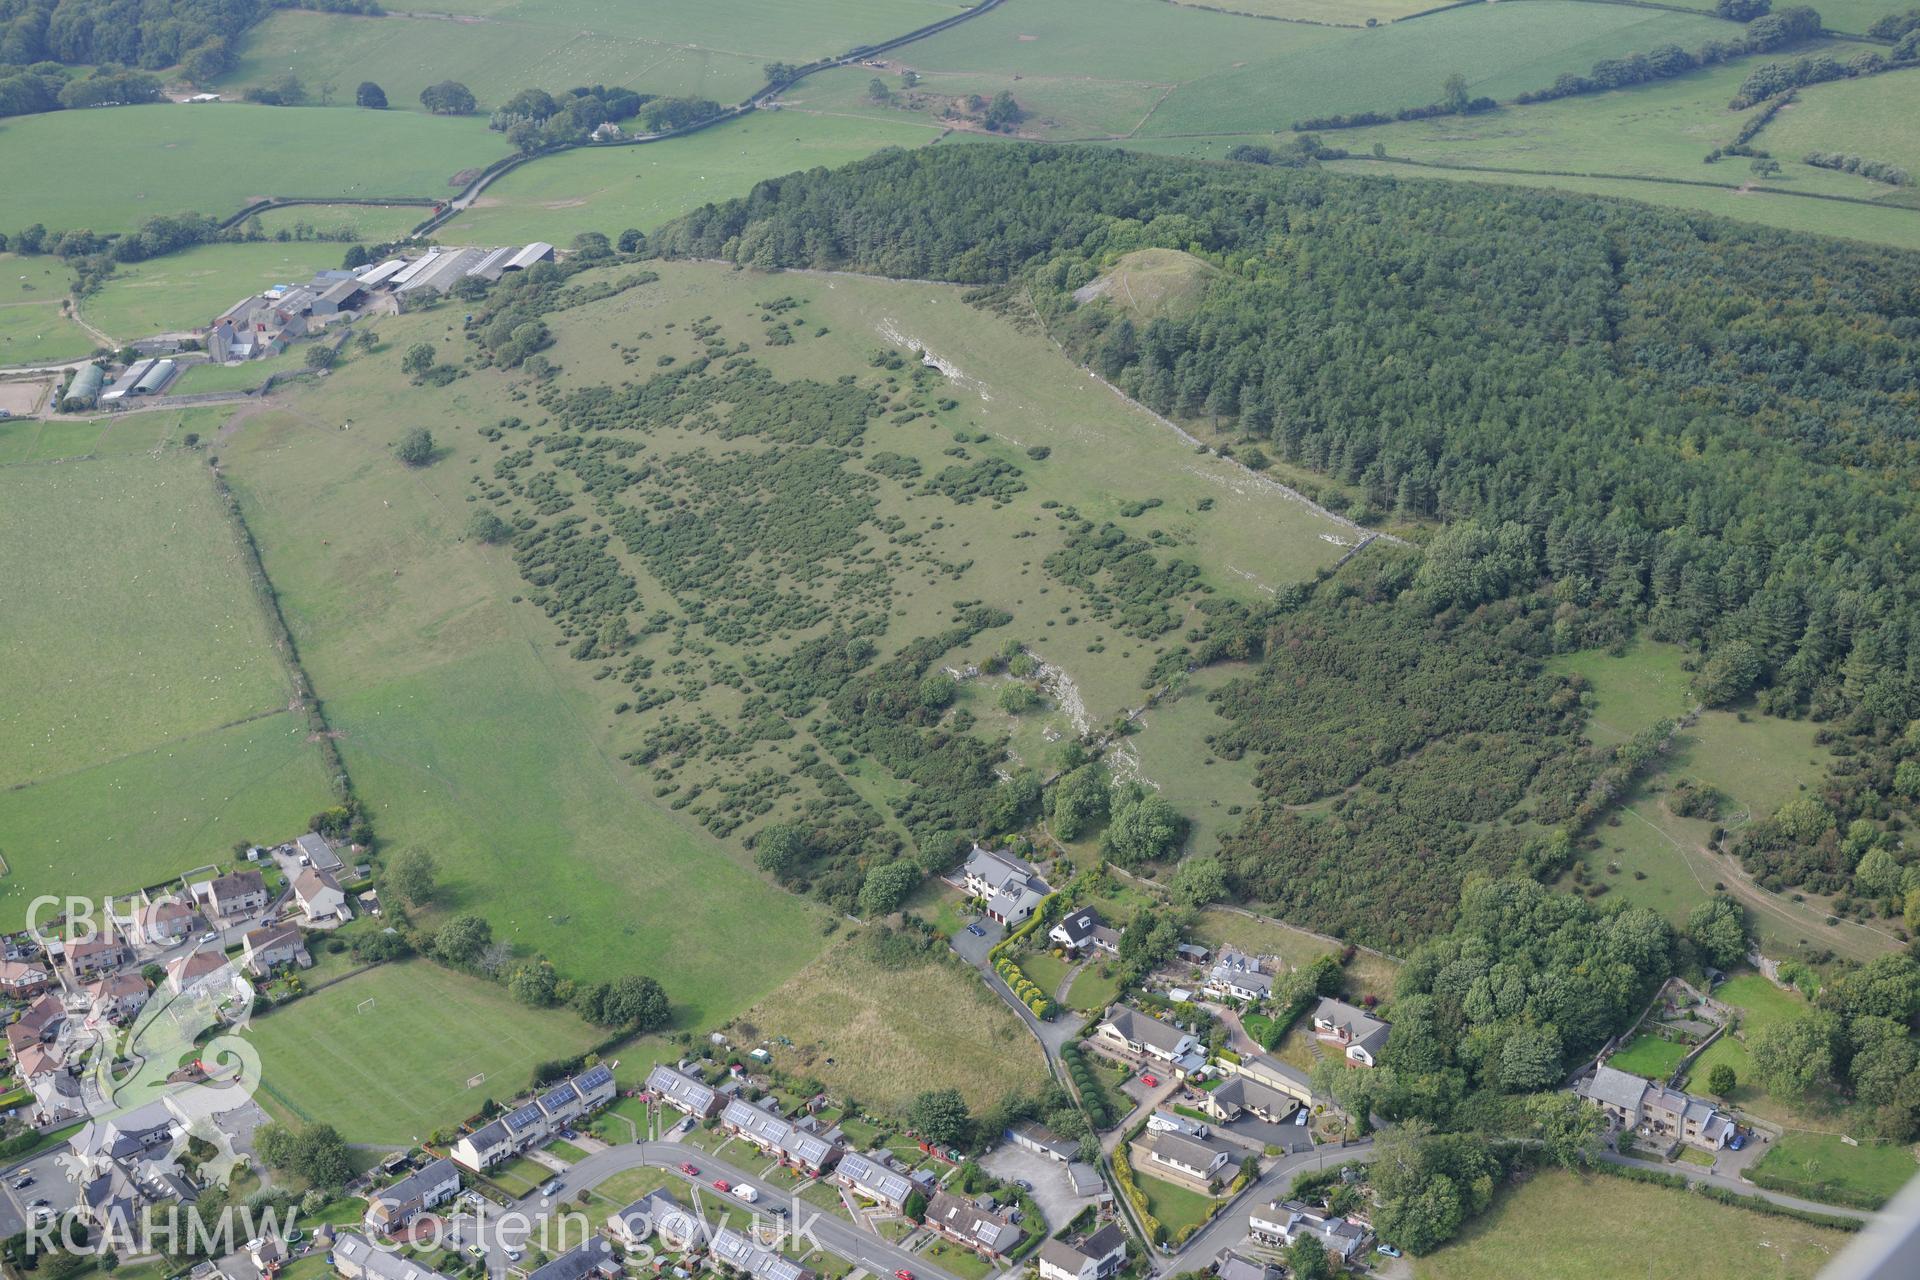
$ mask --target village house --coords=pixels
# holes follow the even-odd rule
[[[1707,1101],[1602,1064],[1578,1089],[1579,1095],[1602,1110],[1611,1126],[1713,1152],[1725,1146],[1735,1132],[1735,1122]]]
[[[328,872],[309,867],[302,870],[293,882],[293,893],[308,924],[315,926],[330,926],[351,918],[345,894],[333,876]]]
[[[1311,1022],[1315,1036],[1324,1043],[1341,1047],[1348,1062],[1357,1066],[1373,1067],[1389,1036],[1390,1024],[1340,1000],[1328,998],[1321,1000],[1313,1012]]]
[[[335,1235],[329,1257],[333,1269],[345,1280],[449,1280],[445,1275],[426,1266],[399,1252],[381,1248],[363,1236],[343,1232]]]
[[[933,1192],[923,1223],[926,1227],[990,1260],[1002,1260],[1021,1240],[1024,1233],[1004,1215],[943,1189]]]
[[[57,995],[43,994],[16,1020],[7,1026],[5,1031],[9,1049],[17,1058],[26,1047],[48,1044],[57,1037],[67,1015],[64,1004]]]
[[[1215,1261],[1214,1273],[1218,1280],[1284,1280],[1285,1272],[1279,1266],[1227,1249],[1220,1252]]]
[[[813,1280],[813,1271],[777,1252],[761,1247],[744,1234],[727,1227],[721,1227],[713,1233],[708,1249],[709,1257],[753,1280]]]
[[[1194,1119],[1161,1107],[1152,1112],[1147,1119],[1146,1129],[1150,1132],[1170,1132],[1203,1139],[1209,1136],[1211,1130],[1209,1125],[1203,1121]]]
[[[1039,1274],[1042,1280],[1109,1280],[1125,1267],[1127,1248],[1126,1235],[1117,1223],[1109,1223],[1097,1231],[1074,1242],[1050,1239],[1040,1246],[1037,1256]]]
[[[622,1274],[622,1266],[609,1241],[599,1236],[591,1236],[585,1242],[528,1273],[528,1280],[586,1280],[590,1277],[602,1277],[606,1280],[614,1280]]]
[[[148,986],[138,973],[122,972],[110,975],[84,988],[92,1018],[121,1022],[137,1013],[148,999]]]
[[[133,960],[132,950],[119,938],[98,934],[88,938],[66,943],[64,960],[75,983],[84,983],[98,974],[109,972]]]
[[[262,874],[255,870],[237,870],[194,885],[193,893],[211,918],[230,920],[264,910],[271,899]]]
[[[214,946],[193,951],[169,961],[165,967],[167,988],[174,994],[181,994],[205,983],[210,984],[224,981],[214,976],[226,971],[232,978],[231,965],[225,953]]]
[[[1235,1073],[1270,1089],[1292,1096],[1304,1105],[1312,1102],[1311,1083],[1307,1073],[1269,1054],[1257,1054],[1243,1057],[1237,1064],[1230,1064]]]
[[[368,1230],[391,1235],[405,1228],[422,1213],[456,1196],[461,1188],[461,1173],[451,1160],[443,1157],[435,1159],[391,1185],[370,1194],[364,1224]]]
[[[1261,1121],[1276,1124],[1286,1122],[1308,1099],[1300,1095],[1309,1090],[1304,1073],[1297,1073],[1300,1092],[1285,1091],[1271,1087],[1252,1075],[1238,1074],[1229,1076],[1213,1089],[1201,1094],[1199,1108],[1220,1123],[1230,1123],[1248,1114]]]
[[[913,1185],[907,1177],[864,1155],[848,1152],[837,1162],[833,1177],[838,1185],[878,1205],[895,1212],[900,1212],[913,1190]]]
[[[289,924],[265,925],[249,931],[243,937],[242,963],[248,972],[259,978],[268,978],[277,970],[293,964],[302,968],[311,967],[312,961],[298,928]]]
[[[1117,955],[1120,936],[1119,931],[1109,927],[1098,912],[1091,908],[1079,908],[1069,913],[1049,930],[1048,939],[1076,957],[1087,955],[1097,951]]]
[[[450,1146],[449,1155],[464,1168],[477,1173],[533,1147],[576,1120],[608,1104],[617,1094],[611,1069],[598,1064],[523,1105],[461,1137]]]
[[[1193,1036],[1172,1025],[1126,1005],[1117,1005],[1096,1028],[1094,1038],[1097,1043],[1140,1057],[1166,1063],[1179,1072],[1189,1073],[1204,1065],[1206,1056],[1200,1042]]]
[[[39,995],[47,990],[52,980],[51,971],[44,965],[36,961],[7,960],[0,962],[0,996],[13,1000],[27,1000]]]
[[[173,896],[164,896],[141,907],[137,914],[137,928],[140,939],[150,946],[165,947],[175,945],[191,933],[198,923],[198,916],[187,904]]]
[[[90,1167],[97,1167],[102,1161],[140,1159],[159,1149],[170,1147],[181,1126],[179,1119],[164,1099],[155,1099],[123,1112],[89,1121],[68,1139],[68,1144],[75,1159]]]
[[[1051,890],[1039,876],[1033,865],[1007,852],[985,849],[975,844],[962,872],[966,892],[986,902],[985,915],[1011,929],[1027,921]]]
[[[1204,990],[1217,999],[1232,999],[1249,1003],[1265,1000],[1271,995],[1273,982],[1272,974],[1264,969],[1261,961],[1232,949],[1223,949],[1210,971]]]
[[[1212,1182],[1223,1177],[1233,1154],[1221,1143],[1173,1132],[1150,1130],[1129,1146],[1135,1166],[1140,1172],[1162,1177],[1204,1192],[1210,1192]]]
[[[1371,1242],[1371,1232],[1359,1224],[1342,1217],[1328,1215],[1299,1202],[1289,1200],[1272,1202],[1250,1214],[1249,1229],[1252,1239],[1276,1247],[1289,1246],[1309,1235],[1319,1241],[1332,1262],[1343,1266],[1363,1255]]]
[[[672,1251],[689,1251],[705,1247],[708,1238],[706,1225],[699,1216],[689,1211],[664,1190],[656,1190],[609,1216],[606,1222],[608,1233],[626,1249],[638,1249],[655,1236]]]
[[[686,1114],[700,1120],[709,1119],[721,1106],[720,1096],[715,1089],[673,1068],[661,1064],[653,1067],[646,1080],[646,1088],[660,1099]]]
[[[831,1167],[840,1157],[841,1149],[838,1143],[814,1131],[811,1118],[796,1123],[785,1119],[767,1105],[757,1105],[735,1097],[726,1103],[720,1114],[721,1127],[751,1143],[765,1153],[791,1166],[816,1175]]]

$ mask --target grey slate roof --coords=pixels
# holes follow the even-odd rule
[[[598,1271],[615,1268],[618,1264],[611,1243],[596,1234],[584,1243],[531,1272],[527,1280],[579,1280]]]
[[[1582,1086],[1582,1095],[1594,1101],[1610,1104],[1628,1111],[1637,1110],[1649,1084],[1644,1078],[1601,1064],[1596,1070],[1592,1079]]]
[[[713,1257],[743,1272],[754,1280],[802,1280],[811,1274],[804,1266],[775,1252],[760,1247],[743,1234],[723,1226],[713,1234],[708,1250]]]
[[[1164,1053],[1171,1054],[1183,1039],[1190,1038],[1180,1028],[1163,1022],[1129,1006],[1118,1007],[1106,1020],[1128,1043],[1138,1043],[1152,1047]]]
[[[350,1263],[378,1280],[448,1280],[443,1274],[422,1265],[397,1252],[377,1248],[365,1237],[352,1233],[338,1233],[332,1247],[333,1255]]]
[[[912,1185],[906,1177],[885,1167],[863,1155],[850,1153],[842,1157],[837,1167],[838,1174],[871,1194],[873,1198],[895,1205],[902,1204],[911,1193]]]
[[[683,1110],[703,1114],[710,1111],[717,1096],[711,1087],[673,1068],[661,1064],[653,1067],[646,1080],[647,1087]]]
[[[1225,1147],[1213,1142],[1166,1130],[1154,1130],[1140,1138],[1141,1146],[1163,1158],[1176,1161],[1182,1166],[1205,1170],[1222,1154],[1230,1154]]]
[[[1390,1024],[1346,1002],[1324,997],[1316,1008],[1312,1018],[1317,1022],[1325,1021],[1345,1030],[1353,1043],[1372,1053],[1377,1053],[1387,1040],[1390,1030]]]
[[[994,1253],[1003,1254],[1013,1247],[1023,1235],[1022,1231],[1008,1219],[983,1208],[968,1200],[942,1189],[934,1192],[924,1220]]]

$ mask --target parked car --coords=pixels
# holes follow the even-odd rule
[[[1150,1073],[1145,1073],[1140,1076],[1141,1083],[1150,1088],[1157,1087],[1159,1083],[1158,1077]]]
[[[12,1188],[18,1190],[24,1189],[32,1186],[35,1182],[34,1176],[30,1174],[22,1174],[14,1179],[11,1183]]]
[[[894,1274],[896,1280],[915,1280],[913,1273],[910,1270],[904,1269],[897,1269]]]
[[[560,1190],[561,1184],[560,1180],[556,1179],[549,1181],[541,1187],[540,1192],[543,1197],[552,1197]]]
[[[1014,1185],[1022,1191],[1031,1192],[1035,1189],[1029,1180],[1023,1179],[1014,1179]]]
[[[679,1169],[682,1174],[689,1177],[697,1177],[701,1174],[699,1168],[689,1162],[683,1162],[679,1165]]]
[[[1747,1135],[1743,1133],[1736,1131],[1727,1144],[1730,1150],[1737,1151],[1742,1150],[1748,1141]]]
[[[43,1197],[30,1201],[29,1208],[36,1209],[50,1208],[50,1201]]]
[[[969,924],[966,927],[968,933],[978,937],[985,937],[985,931],[976,924]]]
[[[1309,1123],[1310,1115],[1309,1111],[1304,1107],[1300,1107],[1296,1112],[1295,1118],[1293,1123],[1297,1126],[1303,1126]]]
[[[724,1179],[715,1179],[712,1184],[714,1189],[724,1193],[732,1191],[732,1187],[731,1183]]]
[[[782,1218],[788,1216],[789,1210],[785,1204],[777,1202],[769,1206],[767,1212],[777,1218]]]
[[[1377,1246],[1376,1252],[1382,1255],[1393,1258],[1399,1258],[1403,1255],[1400,1250],[1390,1244],[1382,1243]]]
[[[471,1256],[477,1259],[484,1258],[484,1250],[477,1244],[468,1246],[467,1251]]]
[[[521,1250],[513,1248],[505,1248],[503,1251],[507,1259],[511,1262],[517,1262],[522,1259],[523,1255]]]
[[[221,936],[220,931],[214,930],[203,934],[200,940],[202,944],[210,944],[218,942]]]

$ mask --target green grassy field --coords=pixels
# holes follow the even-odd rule
[[[1280,129],[1301,118],[1367,110],[1393,110],[1437,101],[1446,77],[1456,72],[1466,76],[1472,93],[1507,100],[1518,93],[1547,86],[1563,71],[1585,72],[1595,60],[1671,42],[1687,47],[1734,34],[1735,26],[1713,18],[1626,6],[1575,3],[1570,0],[1532,0],[1525,4],[1469,7],[1373,31],[1345,33],[1311,48],[1274,57],[1249,56],[1245,66],[1213,71],[1178,88],[1140,128],[1141,135],[1160,136]]]
[[[1412,1264],[1416,1280],[1532,1280],[1542,1274],[1542,1233],[1550,1223],[1552,1271],[1557,1280],[1605,1280],[1624,1275],[1665,1280],[1810,1280],[1852,1240],[1851,1233],[1756,1213],[1681,1192],[1600,1175],[1583,1176],[1557,1171],[1533,1175],[1519,1188],[1503,1191],[1488,1214],[1470,1223],[1455,1241]]]
[[[27,455],[0,468],[0,567],[16,606],[0,614],[0,727],[0,845],[10,872],[0,884],[0,916],[17,925],[35,893],[97,894],[150,884],[221,855],[235,840],[279,838],[295,831],[330,795],[303,719],[285,710],[291,691],[243,572],[237,545],[197,456],[150,450],[184,426],[209,426],[212,414],[173,411],[90,421],[11,424],[0,438],[0,460]]]
[[[1774,1143],[1754,1170],[1784,1181],[1783,1190],[1815,1200],[1835,1198],[1840,1202],[1873,1206],[1891,1198],[1917,1172],[1913,1150],[1907,1145],[1863,1141],[1857,1146],[1849,1146],[1836,1135],[1791,1131]]]
[[[228,416],[229,408],[211,407],[133,412],[105,417],[61,419],[23,419],[0,423],[0,465],[29,461],[49,461],[104,457],[153,452],[166,444],[180,442],[188,432],[208,435]]]
[[[186,366],[171,389],[174,394],[184,395],[256,389],[275,373],[302,369],[308,346],[296,344],[293,348],[278,355],[231,365],[219,365],[203,362]]]
[[[1826,29],[1851,34],[1863,34],[1874,21],[1883,16],[1904,12],[1912,7],[1911,0],[1825,0],[1817,7]],[[1671,0],[1675,6],[1710,12],[1715,8],[1714,0]]]
[[[486,1096],[504,1102],[529,1086],[532,1065],[580,1051],[603,1034],[565,1011],[533,1010],[512,1000],[503,987],[420,960],[381,966],[302,998],[255,1020],[249,1037],[258,1051],[269,1098],[308,1122],[331,1122],[352,1142],[418,1142],[434,1127],[449,1125],[476,1110]],[[485,1084],[469,1090],[468,1079],[485,1073]]]
[[[1317,23],[1342,26],[1364,27],[1370,18],[1382,24],[1435,7],[1426,0],[1219,0],[1215,3],[1198,0],[1175,0],[1179,3],[1285,21]]]
[[[334,802],[327,778],[303,717],[293,712],[282,712],[170,741],[117,760],[0,791],[0,847],[9,871],[0,881],[0,925],[20,927],[36,894],[93,896],[164,882],[182,872],[226,857],[234,842],[287,839],[306,829],[308,816]]]
[[[1783,108],[1756,140],[1784,162],[1798,162],[1810,151],[1840,152],[1898,164],[1920,181],[1920,140],[1913,125],[1920,116],[1920,69],[1909,69],[1866,78],[1811,86],[1800,91],[1799,100]],[[1872,184],[1877,193],[1889,190],[1881,184]]]
[[[1732,1105],[1761,1118],[1788,1124],[1803,1120],[1797,1109],[1783,1104],[1761,1089],[1754,1075],[1746,1045],[1752,1037],[1769,1025],[1796,1017],[1807,1011],[1807,1002],[1796,993],[1781,989],[1758,974],[1744,974],[1729,979],[1714,990],[1713,998],[1741,1010],[1740,1025],[1736,1032],[1724,1033],[1696,1059],[1689,1071],[1687,1088],[1704,1093],[1713,1068],[1723,1064],[1733,1067],[1738,1085],[1726,1098]]]
[[[119,268],[100,290],[81,302],[81,316],[120,342],[158,333],[188,330],[204,326],[236,302],[277,283],[305,283],[317,270],[339,267],[347,246],[333,242],[274,242],[213,244]]]
[[[34,603],[0,613],[0,662],[0,785],[50,778],[275,710],[286,703],[289,688],[240,568],[240,554],[199,459],[171,453],[161,458],[109,458],[71,466],[15,465],[0,470],[0,571],[14,600]]]
[[[382,85],[393,108],[417,112],[420,89],[450,76],[470,86],[484,110],[528,86],[554,90],[589,83],[616,84],[663,96],[691,95],[736,102],[764,83],[763,64],[777,60],[801,63],[906,32],[958,11],[963,6],[943,0],[816,0],[801,5],[769,0],[714,0],[694,6],[649,6],[644,22],[635,23],[632,8],[607,0],[521,0],[504,4],[457,0],[446,9],[374,19],[298,11],[277,12],[246,34],[239,63],[221,82],[228,88],[263,82],[292,69],[313,89],[329,79],[343,88],[334,101],[352,102],[352,87],[367,78]]]
[[[450,194],[449,180],[458,170],[485,165],[509,150],[503,135],[486,130],[484,118],[431,117],[415,112],[369,112],[224,104],[191,106],[160,104],[89,111],[65,111],[0,120],[0,162],[53,164],[61,157],[86,155],[89,162],[63,171],[59,180],[7,184],[0,192],[0,227],[17,228],[38,221],[55,230],[86,227],[101,232],[128,230],[150,216],[193,211],[222,217],[263,196],[440,196]]]
[[[581,230],[597,230],[614,236],[629,226],[647,230],[703,204],[742,195],[760,180],[797,169],[844,164],[888,146],[917,146],[932,142],[940,131],[916,122],[843,119],[797,112],[761,113],[684,138],[645,146],[584,148],[540,159],[503,177],[440,234],[476,243],[521,242],[536,238],[563,245]]]
[[[411,229],[431,214],[431,207],[416,205],[313,204],[278,207],[257,215],[260,227],[269,236],[284,231],[298,240],[301,226],[343,241],[348,239],[371,243],[396,241],[405,237]]]
[[[56,363],[86,357],[99,344],[64,313],[58,296],[42,301],[0,303],[0,367]]]
[[[1608,1059],[1608,1064],[1616,1069],[1663,1082],[1668,1080],[1688,1051],[1686,1046],[1648,1034],[1640,1034]]]

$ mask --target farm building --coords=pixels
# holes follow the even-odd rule
[[[104,381],[104,370],[97,363],[87,363],[76,372],[62,400],[62,407],[68,409],[84,409],[93,407],[99,397]]]
[[[173,378],[177,370],[176,362],[170,359],[156,358],[136,361],[97,398],[102,403],[116,403],[130,396],[158,394]]]
[[[523,247],[505,262],[502,270],[521,270],[532,266],[540,262],[553,261],[556,255],[555,246],[542,242],[533,242]]]

